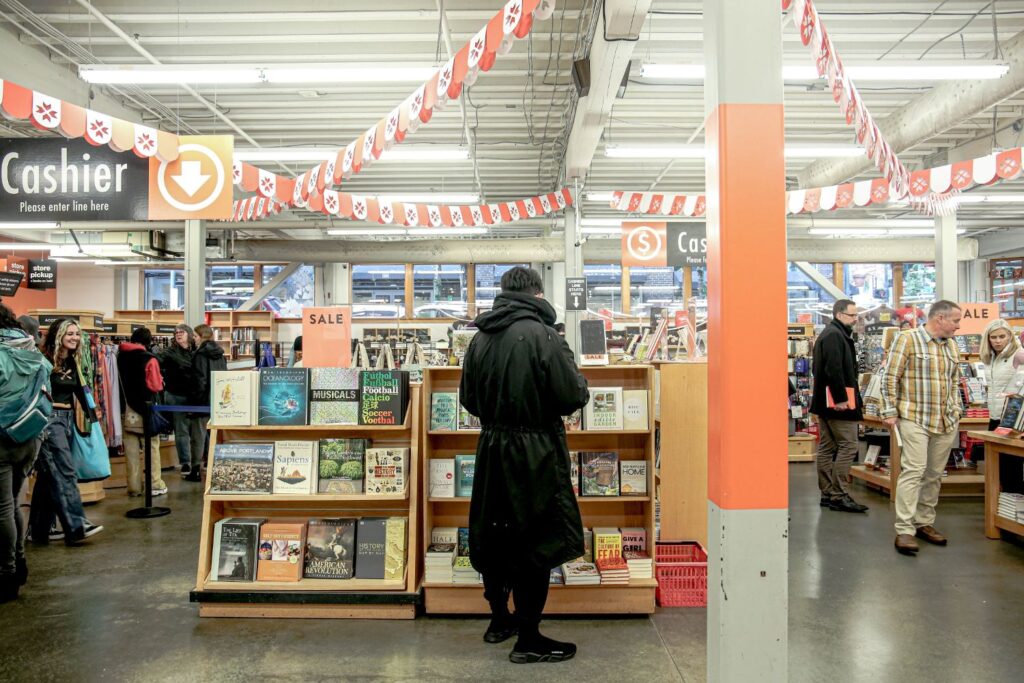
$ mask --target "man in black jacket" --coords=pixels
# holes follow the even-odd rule
[[[477,448],[469,524],[470,560],[484,578],[484,592],[493,613],[484,641],[498,644],[519,632],[509,660],[516,663],[565,661],[575,655],[577,646],[543,637],[538,629],[548,590],[551,569],[584,555],[582,520],[571,483],[570,464],[562,418],[587,404],[588,387],[565,340],[554,331],[555,311],[542,297],[543,283],[535,270],[515,266],[503,275],[493,309],[476,317],[478,331],[466,352],[459,396],[461,404],[481,421],[482,427]],[[516,616],[508,614],[509,593],[515,598]]]
[[[192,357],[191,375],[193,382],[192,392],[189,397],[189,403],[194,406],[210,406],[210,389],[212,382],[211,375],[213,371],[220,371],[227,370],[227,363],[223,349],[214,339],[214,331],[207,325],[201,324],[194,327],[195,341],[198,347]],[[186,481],[201,481],[201,469],[197,466],[192,468],[189,474],[185,477]],[[209,434],[207,430],[204,440],[203,454],[208,453],[209,449]],[[209,419],[209,413],[195,414],[204,421]]]
[[[854,501],[849,494],[849,469],[858,452],[858,426],[862,416],[863,402],[859,391],[856,354],[852,326],[856,321],[858,313],[855,302],[843,298],[833,305],[834,318],[818,337],[814,345],[812,366],[814,385],[810,412],[816,416],[819,429],[819,442],[817,454],[818,481],[821,494],[820,505],[837,511],[854,512],[866,512],[868,508]]]

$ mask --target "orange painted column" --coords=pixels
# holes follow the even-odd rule
[[[779,0],[704,0],[708,266],[708,357],[709,367],[708,502],[709,538],[708,681],[785,681],[787,677],[788,487],[788,443],[783,388],[787,374],[786,331],[786,224],[784,142],[781,65],[781,16]]]

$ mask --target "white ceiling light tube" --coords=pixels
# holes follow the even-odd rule
[[[113,258],[120,257],[137,257],[141,255],[131,250],[131,246],[127,244],[91,244],[87,243],[80,246],[73,244],[49,245],[53,256],[69,258],[79,258],[92,259],[98,257]]]
[[[882,63],[854,64],[843,62],[849,77],[855,81],[902,81],[987,80],[1000,78],[1009,71],[1009,63],[985,60],[954,60],[925,62],[916,61],[908,62],[889,61]],[[641,68],[641,78],[655,80],[694,80],[701,81],[705,79],[705,68],[703,64],[644,64]],[[781,77],[788,81],[812,81],[820,78],[814,65],[806,63],[783,64]]]
[[[59,227],[59,222],[47,222],[0,222],[0,230],[38,230],[55,229]]]
[[[255,162],[276,161],[308,161],[312,162],[330,160],[336,158],[339,149],[317,148],[295,148],[235,149],[234,158],[239,161]],[[446,161],[465,160],[469,158],[469,150],[459,148],[437,148],[426,146],[417,147],[412,146],[401,149],[394,149],[383,152],[380,159],[419,161]]]
[[[426,82],[437,69],[433,66],[420,64],[406,65],[352,64],[325,65],[321,64],[270,66],[208,64],[204,65],[83,65],[78,68],[81,80],[96,84],[208,84],[308,83]]]
[[[875,228],[812,228],[807,231],[809,235],[839,237],[912,237],[916,236],[929,237],[934,237],[935,233],[934,228],[895,228],[891,229]],[[966,230],[961,228],[956,231],[957,236],[965,234]]]
[[[621,227],[581,227],[581,234],[590,235],[621,235],[622,233]]]
[[[404,236],[406,233],[406,229],[400,228],[352,228],[350,229],[330,229],[325,232],[329,235],[336,236]]]
[[[1018,193],[1008,193],[986,194],[965,193],[956,196],[956,201],[960,204],[991,203],[1013,203],[1024,202],[1024,194]]]
[[[459,228],[437,227],[419,227],[415,228],[409,228],[406,233],[410,236],[455,236],[478,235],[487,234],[488,230],[486,227],[463,227]]]

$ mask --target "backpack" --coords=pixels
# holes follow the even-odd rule
[[[37,437],[46,426],[53,409],[50,393],[50,375],[53,365],[36,349],[20,349],[0,344],[0,434],[16,443],[25,443]]]

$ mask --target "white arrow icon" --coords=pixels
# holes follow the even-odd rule
[[[579,299],[576,295],[573,299],[573,304],[574,308],[578,308],[579,306]]]
[[[193,161],[181,160],[181,173],[171,177],[186,194],[190,197],[194,196],[206,183],[211,176],[201,173],[201,161]]]

